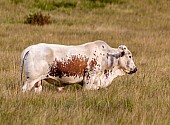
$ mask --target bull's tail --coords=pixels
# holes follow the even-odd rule
[[[21,56],[20,70],[20,85],[22,89],[23,82],[22,84],[22,79],[23,71],[24,61],[28,54],[29,54],[29,50],[25,50],[25,52],[24,50]]]

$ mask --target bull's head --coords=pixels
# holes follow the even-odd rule
[[[132,58],[132,54],[125,45],[121,45],[118,47],[119,53],[120,51],[120,56],[118,60],[118,64],[123,71],[129,74],[132,74],[136,72],[137,71],[137,67],[136,67]]]

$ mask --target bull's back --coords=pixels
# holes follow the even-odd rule
[[[110,49],[110,48],[104,41],[98,40],[96,41],[87,43],[79,45],[72,45],[66,46],[68,45],[52,44],[44,44],[46,46],[52,49],[55,54],[59,54],[55,56],[61,57],[59,56],[61,55],[65,56],[66,55],[70,55],[83,54],[88,56],[92,56],[91,55],[94,51],[98,51],[97,50],[101,52]],[[39,44],[42,45],[43,45],[43,44]]]

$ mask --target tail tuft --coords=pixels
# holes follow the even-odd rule
[[[29,51],[24,52],[26,51],[24,51],[22,54],[21,59],[20,72],[20,83],[21,89],[23,84],[22,81],[22,77],[23,71],[24,61],[27,56],[29,53]]]

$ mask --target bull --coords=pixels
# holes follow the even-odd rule
[[[86,43],[81,45],[71,46],[62,45],[56,44],[50,44],[42,43],[34,45],[29,46],[22,52],[21,57],[21,68],[20,81],[22,86],[22,78],[23,70],[24,68],[26,79],[24,86],[23,84],[22,91],[25,92],[31,90],[33,87],[35,90],[35,92],[42,92],[42,85],[41,81],[44,80],[52,84],[56,83],[55,84],[58,88],[58,90],[62,90],[66,85],[70,85],[76,83],[82,84],[84,90],[96,90],[100,88],[105,88],[111,84],[114,78],[127,74],[131,74],[136,73],[137,69],[132,58],[132,54],[125,45],[121,45],[117,48],[113,48],[103,41],[97,39],[97,41]]]

